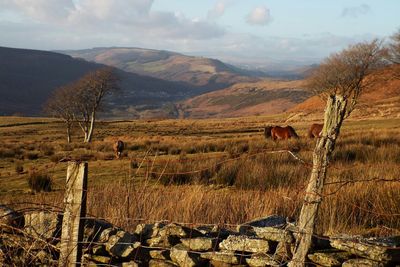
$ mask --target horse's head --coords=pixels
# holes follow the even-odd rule
[[[273,127],[274,126],[269,125],[268,126],[264,128],[264,134],[265,138],[270,138],[271,136],[271,131]]]

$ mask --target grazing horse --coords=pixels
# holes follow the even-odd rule
[[[312,124],[308,132],[308,137],[311,138],[316,138],[320,137],[322,132],[323,126],[323,124],[313,123],[315,124]]]
[[[276,126],[267,126],[266,128],[265,126],[264,132],[265,138],[272,138],[273,140],[282,139],[288,139],[293,137],[295,138],[299,138],[293,127],[289,126],[284,127]]]
[[[116,158],[119,159],[124,149],[124,145],[123,141],[119,140],[113,144],[113,148]]]

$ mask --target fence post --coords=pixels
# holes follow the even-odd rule
[[[303,204],[298,222],[299,233],[296,239],[296,246],[294,251],[294,255],[291,261],[288,265],[290,267],[302,267],[306,265],[305,261],[312,241],[319,208],[322,201],[324,185],[329,162],[336,143],[345,114],[347,105],[347,100],[340,96],[331,96],[328,100],[325,112],[324,125],[321,136],[318,140],[313,153],[313,166],[310,178],[306,190]]]
[[[84,221],[80,218],[86,216],[86,206],[87,184],[88,165],[87,162],[83,163],[74,161],[70,161],[68,164],[64,202],[64,209],[62,226],[61,243],[59,263],[59,266],[80,266],[79,262],[81,262],[82,252],[82,246],[81,242],[83,239]]]

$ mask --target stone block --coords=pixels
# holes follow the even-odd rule
[[[337,236],[330,239],[331,246],[337,249],[349,252],[358,256],[380,262],[400,262],[400,236],[383,238],[370,238],[354,237],[342,235],[343,236]]]
[[[326,250],[324,251],[317,251],[313,253],[308,255],[308,258],[313,262],[319,265],[324,266],[330,267],[333,266],[341,266],[343,262],[351,258],[352,254],[348,252],[343,251],[331,250]]]
[[[219,245],[220,249],[224,250],[233,251],[239,251],[257,253],[267,253],[269,250],[269,244],[267,240],[249,237],[244,235],[238,236],[231,235],[226,239],[222,241]]]
[[[41,238],[46,239],[55,237],[59,237],[61,234],[62,216],[57,214],[58,213],[43,211],[37,211],[33,212],[28,212],[24,214],[24,220],[25,222],[24,231],[30,235]]]
[[[136,248],[140,247],[140,242],[137,242],[135,236],[131,234],[121,230],[120,230],[114,235],[110,236],[108,240],[105,244],[105,248],[112,256],[120,258],[125,258],[130,256]]]
[[[185,246],[191,250],[198,251],[206,251],[213,250],[217,248],[218,248],[218,243],[219,243],[217,238],[198,237],[196,238],[182,238],[181,241]]]
[[[203,266],[204,260],[201,258],[199,253],[195,253],[191,252],[182,244],[178,244],[171,249],[170,256],[173,262],[175,262],[178,266],[185,267]]]
[[[253,254],[251,257],[246,259],[247,264],[251,267],[255,267],[274,266],[280,266],[280,264],[276,261],[274,259],[272,255],[270,255],[263,253],[256,253],[258,254]]]
[[[205,252],[201,253],[201,258],[211,260],[209,261],[216,262],[221,262],[229,264],[237,264],[241,263],[240,257],[232,251],[217,251],[215,252]],[[242,262],[245,262],[245,260],[243,257]]]

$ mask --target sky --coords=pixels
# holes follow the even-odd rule
[[[387,38],[400,28],[400,0],[234,0],[0,0],[0,46],[48,50],[79,49],[114,46],[137,47],[167,50],[193,55],[211,57],[233,62],[261,63],[265,61],[272,62],[315,62],[354,43],[380,38]]]

